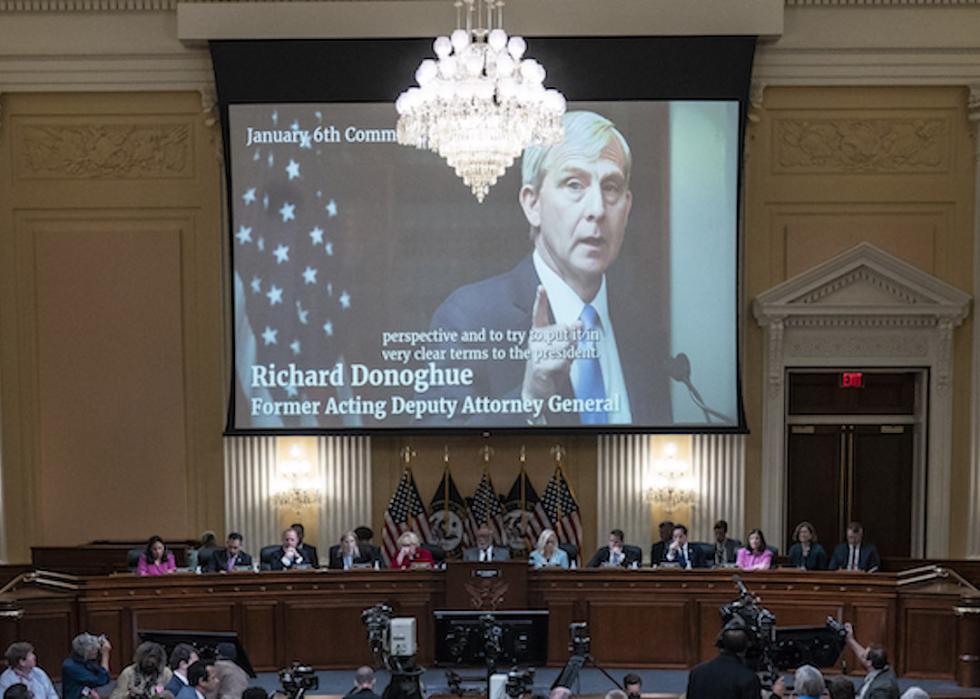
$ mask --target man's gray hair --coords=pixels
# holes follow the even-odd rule
[[[72,654],[79,659],[88,659],[93,653],[93,651],[97,651],[100,645],[98,637],[86,632],[78,635],[73,639],[71,644]]]
[[[818,669],[810,665],[803,665],[796,670],[794,681],[794,690],[797,695],[806,695],[819,696],[826,691],[825,683],[822,675]]]
[[[929,695],[925,690],[914,686],[909,688],[901,695],[901,699],[929,699]]]
[[[624,152],[624,176],[628,187],[632,162],[630,148],[625,138],[610,119],[593,112],[587,111],[572,111],[565,114],[563,120],[565,131],[564,141],[558,144],[547,146],[530,146],[526,148],[522,160],[522,185],[539,189],[548,171],[559,155],[576,154],[591,159],[597,158],[610,139],[616,138]]]

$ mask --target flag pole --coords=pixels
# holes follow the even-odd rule
[[[520,454],[520,498],[521,520],[521,534],[527,543],[527,508],[526,485],[526,473],[525,469],[526,459],[526,449],[525,445],[521,445]]]
[[[410,463],[414,452],[410,446],[406,445],[401,451],[404,462],[404,467],[403,474],[407,475],[408,478],[412,479],[412,473]],[[409,507],[407,522],[408,529],[415,530],[415,518]]]
[[[443,522],[448,515],[449,509],[449,492],[448,488],[449,482],[449,448],[447,443],[444,447],[444,474],[443,479],[444,489],[444,511]]]

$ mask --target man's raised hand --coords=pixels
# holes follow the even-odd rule
[[[551,324],[550,304],[544,287],[539,285],[537,289],[532,312],[532,323],[528,340],[529,353],[522,388],[522,397],[545,399],[558,392],[558,387],[568,376],[575,349],[583,325],[579,320],[569,324]]]

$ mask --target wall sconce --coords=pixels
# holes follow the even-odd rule
[[[281,506],[300,507],[316,504],[321,500],[321,493],[318,484],[312,477],[312,466],[299,445],[293,445],[289,451],[289,458],[281,461],[277,464],[277,470],[273,492],[273,498],[276,504]]]
[[[696,500],[696,483],[693,477],[689,475],[689,469],[687,464],[677,458],[677,448],[675,444],[669,442],[664,449],[664,458],[655,462],[655,468],[650,480],[650,485],[646,490],[646,500],[651,503],[661,505],[666,513],[671,513],[680,507],[693,505]]]

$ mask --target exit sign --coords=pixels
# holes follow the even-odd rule
[[[864,383],[863,372],[842,372],[840,376],[840,388],[864,388]]]

